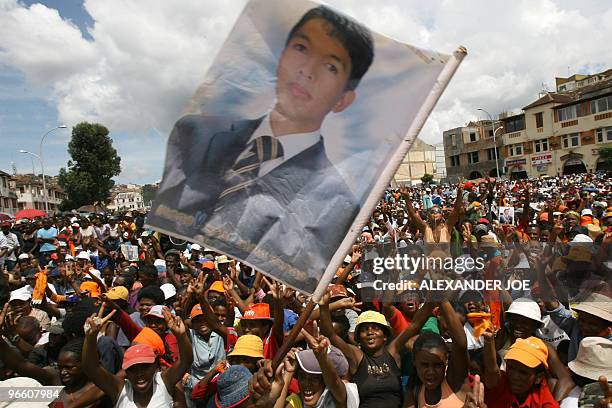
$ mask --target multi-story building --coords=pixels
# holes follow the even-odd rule
[[[538,99],[524,107],[521,113],[502,115],[495,124],[496,129],[500,123],[503,127],[496,138],[500,172],[511,178],[520,178],[569,174],[602,170],[611,170],[599,156],[600,149],[612,146],[612,69],[593,75],[573,75],[567,78],[556,78],[557,92],[547,92],[540,95]],[[446,158],[447,175],[450,182],[454,182],[460,177],[470,179],[496,175],[492,134],[492,128],[489,121],[479,121],[466,126],[448,130],[443,133],[443,141]]]
[[[14,183],[10,174],[0,171],[0,213],[6,213],[12,215],[18,211],[17,196],[16,192],[14,188]]]
[[[569,78],[557,78],[557,88],[569,91],[561,93],[547,93],[523,108],[523,113],[504,118],[503,153],[508,176],[517,178],[560,175],[604,170],[604,163],[599,157],[599,148],[612,146],[612,69],[603,73],[587,76],[574,75]]]
[[[139,210],[144,208],[144,202],[142,193],[142,189],[140,186],[133,184],[129,184],[125,185],[118,185],[114,187],[111,193],[111,204],[106,208],[113,210]]]
[[[496,177],[498,167],[501,171],[503,160],[500,149],[502,142],[499,131],[494,135],[494,131],[490,121],[469,122],[466,126],[448,130],[443,133],[443,143],[446,160],[446,171],[448,180],[452,183],[457,182],[459,178],[474,179],[485,177]]]
[[[414,142],[409,151],[400,165],[394,177],[395,185],[401,185],[408,184],[410,185],[422,183],[421,178],[426,174],[431,174],[435,179],[436,171],[436,150],[435,146],[430,145],[417,138]]]
[[[30,174],[22,174],[14,177],[17,194],[17,205],[19,210],[29,208],[42,210],[46,210],[45,203],[45,196],[43,186],[42,177],[37,176]],[[59,206],[66,196],[64,191],[57,183],[56,179],[47,175],[45,179],[47,192],[46,197],[48,204],[48,213],[52,214],[59,211]]]

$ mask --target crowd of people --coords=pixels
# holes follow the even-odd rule
[[[388,188],[329,287],[313,309],[307,296],[215,250],[146,229],[146,213],[134,211],[122,214],[59,214],[42,219],[7,221],[1,224],[0,243],[0,386],[63,385],[52,407],[293,407],[544,408],[612,407],[612,311],[610,279],[612,268],[612,179],[604,175],[583,174],[513,181],[486,179],[479,182]],[[398,256],[462,259],[462,269],[423,265],[410,269],[394,267],[385,274],[372,273],[376,258]],[[442,279],[452,282],[500,281],[503,287],[423,289],[423,282]],[[412,286],[379,290],[375,280],[411,282]],[[288,351],[277,362],[273,359],[285,347]],[[523,285],[504,285],[519,280]]]

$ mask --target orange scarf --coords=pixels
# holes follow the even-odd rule
[[[470,324],[474,330],[474,337],[479,338],[483,333],[487,331],[494,332],[494,327],[491,321],[491,314],[483,312],[475,312],[473,313],[469,313],[466,315],[468,320]]]
[[[34,276],[36,280],[32,295],[32,304],[41,304],[46,295],[47,281],[47,268],[45,268]]]

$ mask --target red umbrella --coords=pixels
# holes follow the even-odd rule
[[[15,215],[15,219],[19,219],[26,218],[31,219],[39,217],[46,217],[47,213],[45,211],[34,209],[25,209],[18,211]]]

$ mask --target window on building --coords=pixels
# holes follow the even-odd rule
[[[543,126],[543,112],[539,112],[535,114],[536,129],[537,128],[542,128]]]
[[[451,163],[451,167],[461,166],[460,165],[460,156],[458,155],[453,155],[455,156],[450,156]]]
[[[535,153],[545,152],[549,150],[548,141],[547,139],[540,139],[542,140],[538,140],[534,141],[534,149]]]
[[[523,154],[523,145],[520,143],[516,144],[509,145],[509,156],[519,156]]]
[[[562,136],[562,142],[563,148],[569,148],[576,147],[580,146],[580,138],[578,133],[573,133],[575,134],[571,134]]]
[[[569,120],[574,119],[578,117],[578,113],[579,107],[578,105],[573,105],[558,109],[556,112],[557,116],[557,120],[560,122]]]
[[[599,143],[612,142],[612,127],[608,127],[604,128],[600,128],[596,129],[596,137],[597,143]]]
[[[521,115],[516,117],[508,119],[504,121],[504,128],[506,132],[506,133],[510,133],[519,131],[524,129],[525,128],[525,124],[524,115]]]
[[[498,148],[490,148],[488,149],[487,150],[487,157],[489,161],[494,160],[496,160],[496,157],[499,158],[500,157],[499,150]],[[497,150],[497,156],[496,156],[495,151]]]
[[[607,111],[608,110],[612,110],[612,95],[605,97],[596,99],[591,101],[590,103],[591,113],[593,114]]]
[[[468,153],[468,163],[470,164],[474,164],[479,162],[479,158],[478,151],[474,152],[472,152]]]
[[[477,141],[477,137],[475,132],[470,132],[469,137],[469,141],[470,143],[475,142]]]
[[[491,129],[489,129],[488,132],[488,137],[491,138],[493,137],[494,133],[495,132]]]

